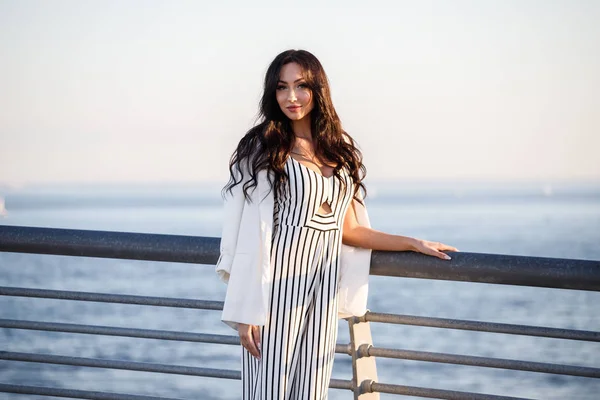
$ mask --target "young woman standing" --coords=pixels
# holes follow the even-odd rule
[[[228,285],[222,320],[239,331],[242,347],[242,372],[243,400],[326,399],[334,359],[338,316],[361,315],[365,313],[370,250],[415,251],[448,260],[449,256],[441,251],[458,251],[452,246],[377,231],[371,228],[362,198],[366,191],[362,181],[365,174],[361,153],[350,136],[343,129],[332,102],[327,77],[321,64],[313,54],[302,50],[289,50],[277,55],[267,70],[260,107],[262,121],[242,138],[230,161],[230,180],[225,189],[225,219],[221,244],[221,256],[217,264],[217,272]]]

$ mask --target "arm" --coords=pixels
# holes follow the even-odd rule
[[[448,260],[451,258],[441,251],[459,251],[455,248],[441,243],[428,241],[404,236],[390,234],[373,229],[359,224],[356,217],[355,204],[356,200],[353,200],[346,213],[344,219],[342,240],[344,244],[357,247],[367,248],[375,250],[400,251],[414,251]]]

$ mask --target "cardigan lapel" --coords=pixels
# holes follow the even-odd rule
[[[258,173],[257,194],[259,205],[261,241],[260,257],[259,262],[261,266],[262,275],[261,278],[263,307],[267,310],[269,300],[272,281],[271,276],[271,251],[274,205],[274,189],[271,189],[267,176],[267,171],[263,170]]]

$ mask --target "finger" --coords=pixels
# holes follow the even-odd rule
[[[440,244],[440,248],[439,246],[438,250],[445,251],[450,251],[459,252],[459,250],[455,247],[441,243]]]
[[[459,250],[456,248],[452,246],[439,242],[430,242],[429,245],[432,248],[439,251],[454,251],[458,252]]]
[[[255,347],[257,348],[258,354],[258,358],[262,357],[261,356],[261,346],[260,329],[258,326],[254,325],[253,327],[252,325],[253,331],[253,335]]]
[[[442,252],[436,250],[432,250],[434,251],[431,251],[430,255],[437,257],[444,260],[451,260],[451,257],[448,255]]]
[[[424,253],[431,256],[437,257],[444,260],[451,260],[451,257],[448,255],[442,252],[430,247],[425,247],[426,251]]]

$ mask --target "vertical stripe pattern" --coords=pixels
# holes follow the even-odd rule
[[[345,169],[340,170],[340,177],[325,177],[289,156],[284,167],[290,179],[275,195],[271,261],[272,283],[267,321],[261,329],[262,357],[258,361],[242,346],[242,383],[244,400],[326,400],[334,358],[337,333],[337,297],[339,258],[341,247],[341,230],[344,216],[352,198],[353,184]],[[319,210],[324,203],[329,204],[330,211]]]

